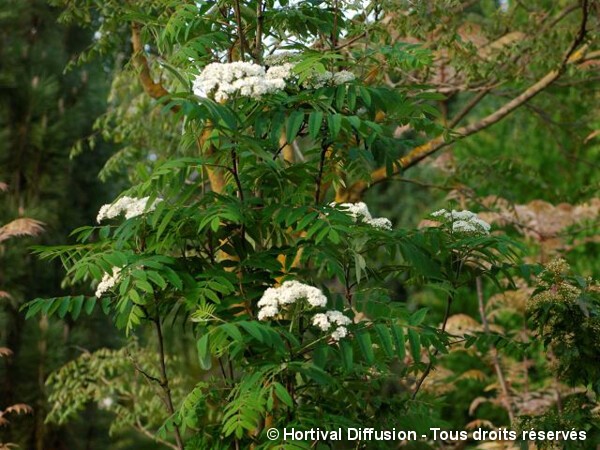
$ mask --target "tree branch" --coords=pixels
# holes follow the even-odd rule
[[[246,41],[244,32],[243,27],[241,13],[239,0],[234,0],[234,10],[236,22],[237,25],[240,44],[240,60],[245,62]]]
[[[162,439],[155,435],[143,426],[140,420],[137,418],[136,423],[132,428],[135,429],[154,441],[173,449],[178,450],[178,447],[167,441]]]
[[[144,49],[141,41],[140,32],[140,26],[136,23],[132,23],[131,27],[132,33],[131,37],[133,50],[133,61],[136,67],[140,70],[139,77],[140,81],[145,92],[151,97],[155,99],[159,99],[169,95],[169,93],[161,83],[155,83],[151,74],[147,58],[144,55]],[[180,109],[179,105],[174,105],[170,109],[177,113]]]
[[[133,61],[136,67],[140,70],[139,77],[141,83],[144,90],[151,98],[160,99],[171,94],[159,83],[155,83],[151,75],[148,61],[144,55],[140,34],[140,26],[136,23],[131,23],[132,35]],[[225,183],[222,170],[210,168],[206,168],[212,191],[219,193],[223,190]],[[207,122],[203,131],[197,142],[198,146],[201,151],[205,150],[205,156],[210,156],[214,154],[214,148],[211,144],[204,148],[211,134],[212,130],[211,124]],[[173,105],[170,110],[175,113],[180,111],[180,105]]]
[[[556,69],[551,71],[519,95],[491,114],[472,124],[454,130],[450,139],[446,141],[443,135],[434,138],[428,142],[415,148],[397,161],[391,174],[388,174],[386,167],[381,167],[371,172],[371,183],[362,180],[355,183],[347,189],[336,194],[336,202],[350,201],[354,202],[359,200],[363,193],[371,184],[385,180],[391,175],[397,174],[413,166],[439,150],[459,140],[481,131],[498,122],[554,83],[564,72],[569,64],[579,63],[584,57],[586,46],[576,50],[584,41],[588,16],[588,0],[582,0],[581,5],[582,11],[582,18],[578,33]]]
[[[256,22],[255,42],[254,49],[254,58],[257,64],[262,64],[262,40],[264,20],[263,2],[262,0],[258,0],[257,3],[256,15],[257,13]]]

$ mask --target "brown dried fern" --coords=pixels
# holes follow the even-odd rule
[[[22,236],[36,236],[44,231],[44,223],[35,219],[27,218],[18,218],[8,223],[0,228],[0,243],[13,237]]]

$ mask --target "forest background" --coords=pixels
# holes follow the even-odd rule
[[[592,449],[600,447],[600,305],[598,301],[600,198],[600,125],[598,89],[600,5],[595,1],[314,1],[124,2],[117,0],[39,1],[6,0],[0,4],[0,358],[0,447],[11,442],[28,449],[260,448],[271,445],[263,436],[268,424],[357,423],[359,417],[405,419],[388,423],[411,429],[444,428],[585,429],[589,439],[565,447]],[[261,371],[269,357],[256,356],[279,351],[255,318],[262,291],[289,275],[321,287],[338,307],[354,317],[350,338],[318,347],[344,370],[329,366],[315,349],[294,375]],[[211,61],[261,63],[276,49],[297,51],[297,85],[263,103],[265,120],[254,112],[261,99],[209,103],[192,96],[193,78]],[[158,276],[131,279],[142,294],[171,300],[152,308],[126,288],[115,295],[130,302],[128,307],[95,301],[94,290],[111,268],[83,266],[81,260],[102,253],[125,267],[151,268],[149,256],[166,255],[177,262],[156,262]],[[100,207],[126,193],[164,199],[145,226],[94,227]],[[491,237],[456,237],[430,214],[440,208],[475,211],[493,227]],[[364,201],[375,216],[390,218],[393,232],[354,227],[327,204]],[[340,407],[355,411],[343,419],[339,410],[304,411],[301,398],[309,380],[320,385],[304,401],[326,392],[332,403],[355,388],[358,393]],[[524,448],[509,442],[475,443],[425,442],[409,448]],[[348,85],[302,85],[328,71],[354,73]],[[277,227],[261,216],[264,198],[283,198],[294,217],[266,208]],[[477,248],[471,268],[453,279],[457,253]],[[276,244],[259,246],[253,227],[279,237]],[[188,216],[197,221],[198,242],[188,236]],[[211,321],[213,315],[236,326],[234,331]],[[253,384],[243,376],[244,370],[264,376]],[[314,228],[329,213],[335,226]],[[399,322],[384,321],[379,304]],[[246,316],[232,309],[246,300]],[[250,400],[240,395],[242,388],[257,394]],[[221,254],[205,250],[219,241]],[[320,251],[340,263],[341,273]],[[277,192],[275,177],[288,186]],[[149,243],[136,248],[145,232]],[[272,325],[290,343],[295,339]],[[166,278],[171,268],[180,278]],[[364,390],[350,383],[362,379]],[[209,394],[216,385],[223,394]]]

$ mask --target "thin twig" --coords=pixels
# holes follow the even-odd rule
[[[491,346],[491,350],[492,360],[496,374],[502,390],[502,399],[508,412],[510,423],[514,424],[514,413],[507,382],[501,367],[499,355],[496,347],[492,341]],[[490,334],[489,324],[486,317],[481,277],[479,275],[476,279],[476,286],[480,316],[486,336]]]
[[[152,433],[144,427],[141,423],[139,419],[137,419],[136,424],[132,427],[137,430],[149,438],[159,443],[175,450],[178,450],[178,447],[167,441],[160,438]]]
[[[244,195],[241,183],[239,176],[238,167],[237,155],[235,149],[231,150],[232,163],[232,167],[230,171],[234,178],[238,191],[238,197],[243,203],[244,199]]]
[[[467,105],[452,118],[448,124],[448,130],[453,128],[475,107],[491,90],[490,86],[487,88],[480,91],[471,99]]]
[[[172,416],[175,412],[172,399],[166,365],[166,359],[164,347],[164,341],[160,319],[157,309],[156,315],[153,321],[155,325],[157,335],[159,350],[159,357],[161,378],[160,383],[164,393],[166,405],[169,412]],[[174,424],[173,427],[178,450],[184,450],[184,445],[178,425]]]
[[[415,399],[423,384],[426,379],[430,373],[433,367],[435,357],[439,354],[439,350],[437,348],[432,355],[428,364],[427,367],[418,381],[415,387],[415,389],[412,395],[412,400]],[[441,329],[440,329],[442,333],[445,332],[446,327],[449,316],[451,306],[453,298],[453,294],[449,294],[447,300],[445,312]]]
[[[134,366],[134,368],[148,380],[157,384],[162,387],[162,383],[160,379],[151,375],[142,369],[134,358],[133,355],[129,354],[129,356]]]
[[[323,173],[328,146],[323,143],[320,158],[319,169],[316,182],[315,202],[316,206],[320,204],[321,194],[321,188]]]
[[[335,50],[340,50],[350,45],[366,36],[367,32],[363,32],[355,36],[340,44],[335,47]]]
[[[439,353],[437,347],[430,359],[430,360],[426,369],[417,383],[411,399],[415,399],[425,380],[433,368],[433,364],[435,359]],[[441,333],[445,333],[448,319],[450,314],[451,306],[453,301],[454,293],[450,292],[448,295],[446,305],[443,321],[440,329]],[[459,277],[462,270],[464,260],[467,258],[468,254],[464,255],[465,256],[458,255],[456,262],[456,271],[454,280],[458,280]],[[457,287],[453,281],[453,287]]]

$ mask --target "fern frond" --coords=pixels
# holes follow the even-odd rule
[[[23,236],[36,236],[44,231],[44,223],[30,218],[18,218],[1,227],[0,228],[0,243],[12,237]]]
[[[216,305],[211,303],[202,302],[198,307],[191,315],[190,319],[194,322],[208,322],[215,319]]]
[[[4,414],[8,414],[12,413],[17,414],[29,414],[33,413],[33,408],[28,405],[23,403],[18,403],[20,404],[15,404],[6,408],[4,412]]]

